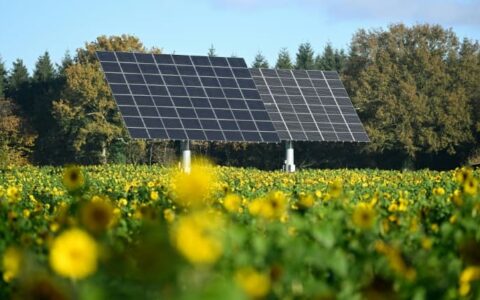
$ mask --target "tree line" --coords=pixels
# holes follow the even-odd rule
[[[402,24],[394,24],[385,29],[359,30],[353,35],[348,51],[333,48],[329,43],[317,54],[310,43],[302,43],[292,58],[286,47],[280,50],[275,64],[270,64],[259,51],[250,66],[265,68],[338,70],[372,142],[366,144],[342,143],[295,142],[297,164],[303,167],[337,167],[428,168],[443,169],[480,161],[480,47],[478,42],[465,38],[461,40],[452,30],[436,25],[423,24],[409,27]],[[162,53],[160,48],[147,49],[137,37],[128,35],[116,36],[101,36],[77,50],[72,57],[68,52],[59,64],[54,64],[47,52],[40,56],[31,75],[21,59],[17,59],[8,71],[0,57],[0,168],[12,164],[62,165],[69,163],[93,164],[106,163],[155,163],[170,164],[175,162],[179,146],[176,141],[147,141],[131,140],[122,124],[120,116],[95,55],[95,50],[133,51]],[[196,142],[192,147],[196,153],[206,155],[222,165],[250,166],[268,169],[278,168],[283,163],[283,144],[218,143]],[[215,57],[216,52],[212,45],[207,54]]]

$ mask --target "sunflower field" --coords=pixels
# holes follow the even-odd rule
[[[293,174],[216,166],[198,160],[188,175],[176,169],[153,166],[116,165],[62,168],[29,166],[0,170],[0,252],[2,261],[0,291],[0,299],[299,299],[480,299],[480,172],[465,168],[450,171],[304,170]]]

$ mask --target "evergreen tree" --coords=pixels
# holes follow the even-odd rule
[[[253,62],[252,65],[253,68],[269,68],[269,66],[268,62],[264,56],[263,56],[261,52],[258,52],[255,57]]]
[[[60,96],[61,91],[64,86],[65,81],[60,79],[50,59],[49,53],[45,52],[42,56],[39,57],[36,63],[31,82],[29,92],[28,101],[23,109],[29,117],[31,123],[39,135],[35,147],[34,157],[36,162],[44,164],[47,163],[51,164],[56,162],[58,158],[55,148],[62,148],[56,138],[58,129],[52,114],[52,109],[53,101],[57,100]]]
[[[277,60],[276,65],[275,67],[278,69],[292,69],[293,67],[289,52],[288,52],[287,48],[282,48],[279,53],[278,56]]]
[[[40,56],[37,61],[35,67],[35,69],[33,73],[33,81],[40,82],[46,82],[53,79],[55,75],[55,70],[50,58],[48,51],[46,51],[43,56]]]
[[[325,47],[323,52],[322,54],[317,56],[315,63],[316,64],[316,68],[323,70],[336,70],[335,52],[334,52],[333,48],[329,42]]]
[[[306,42],[308,43],[303,43],[299,46],[298,51],[296,55],[296,61],[295,68],[298,69],[314,69],[315,65],[314,56],[314,52],[312,48],[310,43]]]
[[[69,51],[67,50],[64,55],[60,64],[56,64],[56,71],[59,76],[59,77],[64,78],[66,69],[74,63]]]
[[[343,72],[345,68],[346,62],[348,58],[343,49],[337,50],[339,49],[335,50],[335,60],[336,70],[339,72]]]
[[[335,49],[335,51],[329,42],[324,49],[323,53],[317,56],[315,62],[316,68],[322,70],[328,70],[341,72],[344,70],[345,64],[347,57],[343,49],[341,50]]]
[[[0,58],[0,99],[5,97],[5,92],[7,81],[7,74],[4,62],[3,61],[1,55]]]
[[[211,44],[211,46],[208,50],[207,56],[208,55],[210,57],[215,57],[217,56],[216,51],[216,50],[213,44]]]
[[[6,96],[15,99],[20,104],[22,99],[20,99],[28,85],[29,80],[29,76],[28,71],[26,67],[21,59],[17,59],[13,64],[13,66],[9,76],[7,78],[7,89]]]

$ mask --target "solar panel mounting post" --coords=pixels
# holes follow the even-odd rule
[[[186,174],[190,173],[191,169],[191,157],[190,144],[188,140],[184,141],[181,141],[182,155],[182,169]]]
[[[285,172],[290,173],[291,173],[295,172],[294,155],[293,141],[286,141],[285,144],[286,152],[286,156],[284,168]]]

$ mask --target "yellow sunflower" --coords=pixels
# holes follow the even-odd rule
[[[76,166],[70,166],[65,169],[63,174],[62,181],[64,185],[68,191],[75,191],[80,189],[84,186],[85,182],[85,178],[83,173],[80,167]]]

